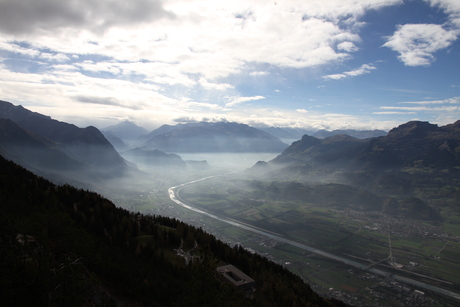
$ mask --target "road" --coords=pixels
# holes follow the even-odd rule
[[[218,177],[223,175],[214,175],[185,183],[168,189],[169,196],[172,201],[181,206],[195,212],[212,218],[239,228],[247,230],[285,243],[330,259],[335,260],[360,269],[382,276],[392,278],[399,281],[414,285],[414,286],[430,290],[460,300],[460,294],[444,289],[421,282],[413,279],[398,275],[360,263],[343,257],[326,252],[322,250],[305,245],[286,238],[279,234],[247,224],[243,222],[228,218],[216,215],[207,211],[194,207],[184,202],[179,196],[179,191],[185,186],[213,178]]]

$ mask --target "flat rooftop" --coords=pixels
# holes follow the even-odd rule
[[[231,283],[238,288],[241,287],[250,286],[255,285],[255,280],[250,277],[232,265],[226,265],[218,267],[217,267],[216,271],[220,274],[221,274],[224,279]]]

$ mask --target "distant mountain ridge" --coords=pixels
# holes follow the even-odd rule
[[[279,138],[284,141],[291,142],[294,140],[298,140],[302,138],[303,135],[308,134],[306,135],[311,135],[315,133],[315,131],[298,128],[280,127],[267,127],[263,128],[257,128]]]
[[[348,129],[344,130],[334,130],[330,131],[324,130],[320,130],[310,135],[321,139],[336,135],[343,134],[348,135],[355,138],[362,139],[377,137],[387,135],[387,132],[382,130],[361,130]]]
[[[214,123],[206,122],[197,123],[179,124],[175,126],[164,125],[145,136],[146,141],[142,147],[149,150],[156,149],[167,152],[185,153],[198,152],[282,152],[287,146],[281,140],[267,133],[247,125],[230,122],[218,122]]]
[[[326,167],[338,167],[349,170],[366,169],[391,169],[395,170],[416,165],[421,165],[427,167],[451,167],[460,166],[460,120],[453,124],[441,127],[427,122],[412,121],[392,129],[386,136],[366,139],[359,139],[346,135],[337,135],[321,139],[310,136],[305,136],[300,140],[295,142],[272,162],[277,163],[298,163],[312,165],[316,164],[327,163]]]
[[[168,154],[162,151],[156,150],[145,150],[140,148],[137,148],[126,151],[121,154],[130,161],[137,163],[144,163],[152,166],[163,167],[179,167],[184,168],[186,163],[179,155],[173,154]]]
[[[21,106],[17,106],[5,101],[0,101],[0,118],[11,122],[3,121],[3,135],[2,152],[14,160],[15,155],[23,165],[30,165],[43,171],[56,170],[67,170],[72,165],[82,177],[86,177],[85,172],[91,173],[95,176],[105,178],[123,175],[130,170],[125,161],[97,128],[93,127],[80,128],[74,125],[55,120],[50,117],[28,110]],[[18,140],[19,135],[22,135],[21,148],[17,142],[13,147],[14,139]],[[44,159],[51,159],[45,168]],[[42,162],[38,157],[43,154]],[[13,121],[16,126],[12,125]]]
[[[393,129],[385,136],[363,139],[358,139],[345,134],[319,139],[312,136],[304,135],[301,140],[295,142],[274,159],[266,163],[258,163],[247,171],[252,175],[282,182],[296,180],[315,187],[315,191],[326,185],[331,189],[321,195],[322,200],[326,201],[329,194],[334,193],[340,196],[344,186],[348,191],[364,191],[381,199],[381,206],[373,209],[387,214],[410,218],[440,220],[439,210],[446,207],[458,209],[458,202],[460,198],[460,121],[440,127],[427,122],[411,121]],[[338,198],[339,207],[343,208],[344,199]],[[301,194],[307,201],[309,196]]]
[[[135,124],[134,122],[128,121],[124,121],[114,125],[110,126],[103,129],[101,129],[102,133],[109,133],[119,138],[124,141],[130,141],[135,140],[144,135],[148,134],[148,130]]]
[[[340,134],[345,134],[355,138],[362,139],[374,137],[385,136],[388,132],[381,130],[356,130],[352,129],[340,130],[335,130],[329,131],[324,129],[316,131],[314,130],[308,130],[299,128],[279,127],[269,127],[265,128],[258,128],[261,130],[271,134],[287,142],[301,139],[305,135],[313,136],[320,139]]]

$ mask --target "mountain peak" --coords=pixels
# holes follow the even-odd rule
[[[103,132],[109,132],[115,136],[123,140],[133,140],[138,138],[139,137],[148,133],[148,130],[135,124],[134,122],[127,120],[126,120],[114,125],[110,126],[103,129]]]
[[[388,132],[388,138],[396,138],[421,137],[426,135],[427,133],[436,131],[440,128],[435,124],[430,124],[429,122],[415,121],[411,121],[394,128]]]

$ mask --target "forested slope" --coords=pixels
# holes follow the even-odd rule
[[[340,302],[326,301],[313,292],[301,279],[284,268],[260,256],[251,254],[241,248],[232,248],[199,229],[167,217],[141,215],[117,208],[108,200],[95,193],[76,189],[70,186],[57,186],[0,157],[0,303],[5,306],[186,306],[338,306]],[[215,277],[216,265],[232,263],[257,281],[257,287],[252,300],[225,284],[221,284]],[[193,246],[197,241],[196,260],[187,266],[184,260],[172,251],[182,243],[186,246]]]

